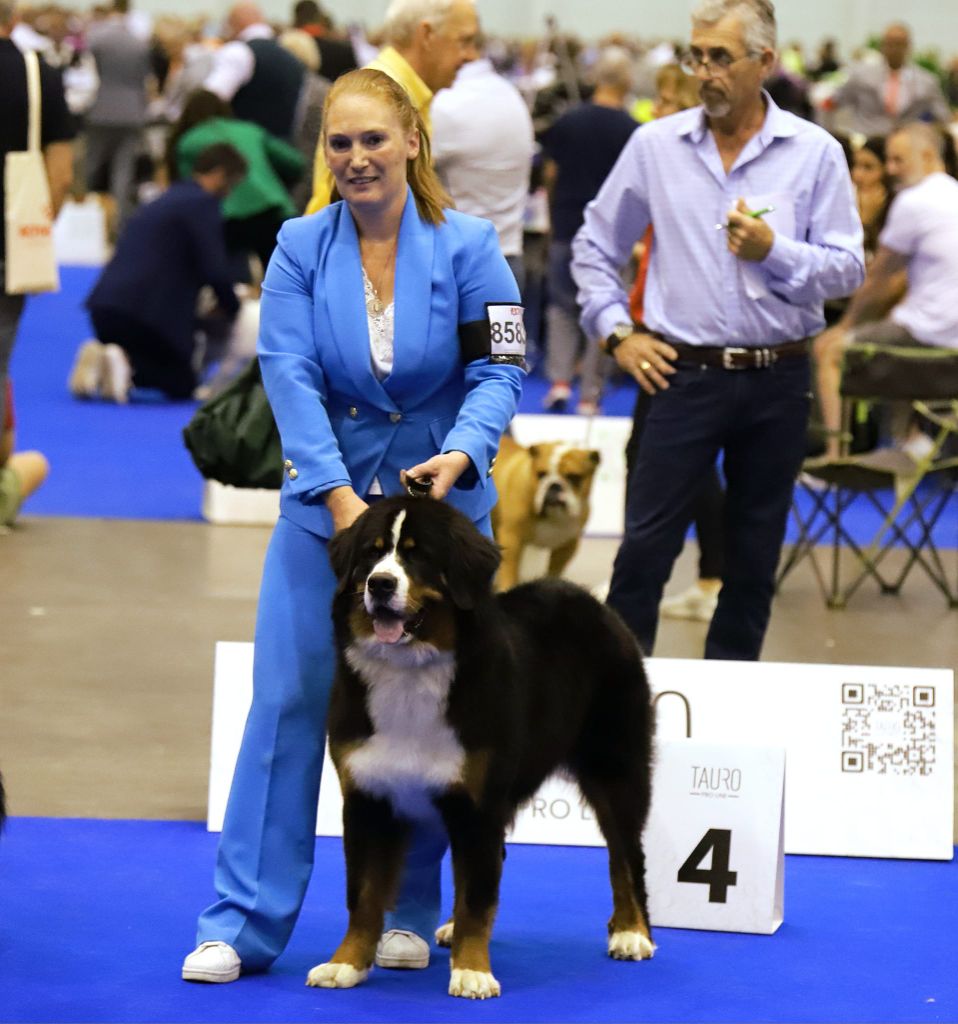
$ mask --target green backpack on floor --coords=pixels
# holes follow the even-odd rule
[[[248,367],[222,392],[201,406],[183,431],[184,442],[202,476],[235,487],[279,489],[283,478],[283,461],[280,437],[263,384],[258,359],[253,359]]]

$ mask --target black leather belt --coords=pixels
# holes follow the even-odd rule
[[[808,356],[810,342],[806,339],[764,347],[735,347],[701,346],[675,342],[668,342],[677,353],[679,360],[729,370],[766,369],[780,360],[793,359]]]

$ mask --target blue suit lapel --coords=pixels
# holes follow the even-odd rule
[[[350,378],[360,392],[371,404],[389,411],[395,411],[395,404],[372,371],[368,325],[365,304],[359,241],[354,222],[347,205],[343,203],[339,212],[338,221],[326,255],[325,274],[327,315],[334,344]]]
[[[400,228],[394,291],[395,313],[393,370],[383,383],[386,391],[395,401],[422,391],[421,368],[427,353],[431,315],[435,232],[434,228],[420,219],[413,194],[409,189]]]

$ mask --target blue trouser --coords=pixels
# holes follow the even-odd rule
[[[313,867],[317,806],[324,757],[326,716],[335,663],[330,609],[336,582],[328,561],[326,541],[280,517],[270,543],[263,572],[255,636],[253,698],[233,778],[216,864],[215,887],[220,899],[200,915],[196,942],[220,940],[234,947],[247,971],[265,970],[285,948],[299,914]],[[446,833],[415,827],[395,908],[387,918],[386,927],[410,930],[430,941],[439,922],[441,861],[447,845]],[[477,526],[491,537],[487,516]]]
[[[667,390],[657,394],[651,405],[629,486],[624,539],[616,556],[608,601],[632,629],[646,653],[652,653],[662,592],[682,547],[700,486],[722,450],[727,488],[725,511],[723,585],[706,641],[706,658],[757,660],[769,619],[776,570],[796,476],[802,462],[810,400],[809,361],[801,358],[784,360],[767,369],[733,371],[680,362]]]

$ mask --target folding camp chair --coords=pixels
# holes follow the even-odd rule
[[[958,515],[941,520],[958,488],[958,350],[853,345],[846,351],[841,387],[843,402],[843,454],[836,460],[808,460],[798,481],[791,511],[800,534],[778,571],[778,586],[802,560],[808,558],[824,599],[830,608],[842,608],[868,577],[875,580],[883,593],[898,593],[915,565],[920,566],[945,596],[950,607],[958,607],[958,570],[952,584],[933,533],[940,521],[955,528],[955,538],[958,543]],[[847,431],[856,403],[863,400],[878,402],[907,401],[933,431],[929,453],[917,460],[897,449],[882,449],[858,455],[847,455]],[[883,521],[870,539],[860,544],[849,532],[850,509],[857,501],[879,512]],[[904,564],[892,572],[887,557],[899,545],[905,552]],[[815,549],[821,544],[829,547],[830,566],[824,572]],[[851,555],[857,564],[849,579],[842,580],[842,564]]]

